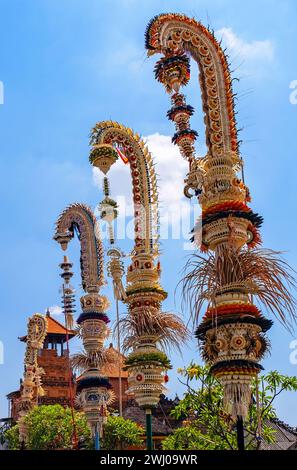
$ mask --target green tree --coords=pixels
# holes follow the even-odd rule
[[[122,449],[128,446],[138,446],[142,444],[143,440],[141,437],[144,432],[143,428],[138,425],[132,421],[118,416],[110,416],[107,418],[107,422],[104,426],[104,429],[102,445],[103,449],[112,450]]]
[[[71,449],[73,446],[72,440],[73,434],[73,426],[71,412],[71,408],[65,408],[60,405],[41,405],[32,409],[25,418],[28,429],[28,441],[26,448],[30,450],[42,450]],[[88,448],[92,448],[92,443],[90,431],[83,413],[75,411],[74,414],[77,438],[84,441],[84,446]],[[20,449],[18,424],[4,433],[7,440],[9,449],[14,450]]]
[[[2,440],[2,444],[6,443],[8,445],[8,449],[11,450],[18,450],[20,449],[19,436],[19,429],[17,424],[4,432]]]
[[[181,382],[188,388],[184,397],[171,413],[176,419],[183,419],[188,422],[184,427],[176,430],[162,442],[163,448],[167,450],[206,449],[237,449],[236,424],[229,413],[223,409],[223,389],[219,382],[209,374],[209,368],[197,365],[192,363],[189,367],[178,371],[183,378]],[[252,401],[249,412],[249,416],[244,425],[246,449],[258,449],[263,439],[270,444],[274,442],[274,431],[269,425],[269,420],[276,418],[274,403],[275,398],[285,391],[297,391],[297,377],[291,377],[281,374],[276,370],[260,377],[252,382]]]

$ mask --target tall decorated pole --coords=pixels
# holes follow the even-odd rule
[[[54,238],[61,246],[63,250],[67,249],[68,244],[76,232],[79,236],[81,251],[81,270],[82,286],[85,293],[80,300],[82,311],[77,320],[79,327],[79,334],[82,339],[85,352],[74,356],[72,360],[74,367],[82,371],[77,384],[77,402],[82,408],[85,414],[93,436],[96,448],[99,449],[100,437],[102,433],[102,427],[107,418],[107,405],[113,400],[113,393],[108,378],[103,376],[100,371],[102,365],[109,361],[108,350],[104,348],[104,342],[109,334],[108,325],[110,321],[106,313],[110,303],[107,298],[100,294],[100,289],[104,283],[104,259],[103,248],[96,220],[90,208],[82,204],[71,204],[59,217],[56,226],[56,232]],[[69,281],[69,265],[67,258],[61,266],[65,273],[65,279]]]
[[[171,364],[164,350],[165,346],[180,346],[186,339],[187,331],[181,320],[172,314],[162,312],[162,303],[167,296],[160,284],[160,267],[158,245],[158,197],[156,176],[151,155],[138,134],[120,124],[110,121],[97,123],[91,133],[91,146],[90,161],[93,166],[97,167],[106,174],[111,166],[120,158],[130,166],[133,192],[134,212],[134,245],[131,256],[131,262],[127,272],[127,285],[124,300],[128,307],[128,314],[118,322],[123,336],[123,347],[125,351],[129,351],[125,366],[129,373],[129,394],[133,394],[138,405],[145,410],[147,426],[147,447],[150,451],[153,445],[152,438],[152,409],[158,405],[160,394],[166,390],[164,384],[167,380],[167,370],[171,368]],[[115,280],[119,271],[111,267],[110,271]]]
[[[35,314],[28,320],[26,340],[26,349],[24,363],[24,378],[21,393],[19,417],[18,423],[19,427],[19,437],[22,447],[25,448],[27,441],[27,427],[25,419],[26,416],[29,412],[38,402],[38,396],[43,396],[44,392],[42,385],[41,378],[43,371],[38,365],[38,351],[42,349],[47,330],[47,321],[46,317],[40,314]]]
[[[272,321],[265,318],[253,302],[254,298],[267,310],[276,315],[288,326],[285,314],[294,319],[294,300],[291,294],[294,280],[289,267],[276,252],[259,248],[261,241],[259,230],[263,218],[252,211],[248,205],[251,199],[248,189],[238,174],[242,168],[242,159],[239,152],[232,86],[228,63],[224,52],[211,31],[195,20],[179,14],[160,14],[149,23],[146,33],[146,47],[149,56],[157,53],[162,54],[155,67],[155,78],[164,85],[166,91],[170,94],[172,106],[167,115],[169,119],[175,123],[176,131],[172,140],[179,147],[181,155],[189,162],[189,172],[186,178],[184,192],[187,197],[197,196],[202,210],[202,215],[193,231],[193,239],[203,254],[194,253],[188,264],[188,272],[184,278],[183,289],[185,297],[189,302],[195,319],[206,304],[206,310],[202,321],[195,332],[200,343],[202,356],[211,367],[211,372],[224,386],[224,402],[237,425],[239,446],[243,450],[243,437],[242,422],[247,417],[251,396],[251,382],[262,368],[259,362],[267,350],[266,331],[272,326]],[[195,141],[198,135],[190,126],[190,119],[195,109],[187,104],[185,96],[180,90],[190,80],[190,58],[197,62],[199,69],[199,79],[206,132],[207,155],[199,159],[195,154]]]

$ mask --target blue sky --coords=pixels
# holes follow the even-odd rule
[[[144,31],[149,19],[161,12],[182,12],[212,26],[227,46],[234,75],[242,79],[234,85],[238,96],[238,120],[243,142],[241,150],[246,163],[246,179],[253,197],[252,209],[264,215],[263,239],[266,247],[285,250],[291,266],[297,267],[295,243],[296,223],[295,207],[297,142],[296,137],[297,107],[289,102],[289,84],[297,78],[296,32],[297,14],[295,1],[252,1],[240,4],[232,0],[171,1],[149,0],[141,2],[133,0],[0,0],[1,23],[0,78],[4,85],[4,102],[0,107],[0,125],[2,226],[0,234],[1,270],[0,340],[4,343],[4,364],[0,366],[0,416],[7,416],[6,394],[17,388],[21,376],[24,347],[16,338],[25,332],[27,317],[36,312],[44,312],[46,307],[59,304],[59,264],[62,255],[60,249],[52,239],[55,220],[66,205],[72,202],[83,202],[95,207],[102,197],[88,161],[88,132],[96,121],[112,118],[129,126],[146,138],[152,147],[161,181],[161,202],[163,206],[173,201],[187,205],[182,196],[183,162],[169,143],[174,127],[165,117],[170,102],[161,85],[155,82],[153,74],[154,58],[147,59],[144,47]],[[174,290],[181,276],[180,271],[189,252],[184,251],[184,240],[162,240],[162,285],[170,292],[165,309],[180,310],[179,300],[174,301]],[[269,334],[272,345],[271,355],[263,363],[267,370],[278,369],[285,373],[297,376],[297,366],[289,363],[290,343],[297,335],[290,336],[276,321]],[[197,149],[202,155],[205,150],[199,87],[195,78],[197,71],[193,65],[192,82],[186,92],[188,102],[197,108],[192,127],[199,130]],[[297,425],[296,395],[288,393],[278,400],[278,415],[292,425]],[[128,192],[128,175],[123,167],[112,172],[111,182],[114,195]],[[184,351],[183,358],[173,355],[175,367],[200,359],[194,340]],[[74,242],[69,254],[75,265],[75,283],[79,295],[78,243]],[[171,396],[183,390],[172,372],[169,387]],[[131,242],[122,242],[121,246],[127,252],[131,247]],[[114,318],[114,308],[109,313]]]

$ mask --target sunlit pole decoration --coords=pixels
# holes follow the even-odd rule
[[[28,413],[38,402],[38,397],[44,395],[44,391],[42,387],[42,382],[41,378],[44,371],[38,365],[38,351],[43,348],[43,344],[46,336],[47,328],[47,321],[46,317],[40,314],[35,314],[29,318],[27,326],[26,349],[24,363],[24,377],[22,385],[20,404],[18,426],[19,424],[19,439],[23,446],[25,446],[27,442],[27,429],[25,419],[25,417]]]
[[[146,46],[149,56],[158,53],[162,54],[155,67],[155,78],[162,83],[171,97],[172,106],[167,117],[175,123],[176,132],[172,140],[178,145],[182,156],[189,162],[189,172],[185,181],[185,195],[189,197],[195,193],[202,208],[202,215],[195,228],[193,238],[205,255],[194,254],[188,264],[183,286],[185,298],[189,301],[195,320],[203,307],[207,303],[205,315],[196,332],[201,345],[202,356],[211,366],[211,372],[223,384],[225,393],[225,404],[234,418],[242,421],[247,415],[251,396],[250,385],[262,367],[259,362],[267,349],[267,340],[264,334],[272,325],[272,321],[264,318],[257,306],[253,304],[253,297],[267,310],[279,317],[282,322],[289,325],[286,315],[293,320],[295,313],[295,302],[291,290],[295,285],[291,270],[275,251],[259,249],[261,242],[259,230],[263,218],[252,211],[248,205],[251,199],[248,189],[238,175],[243,166],[239,152],[232,85],[227,58],[212,32],[195,20],[179,14],[160,14],[149,23],[146,33]],[[203,158],[196,157],[194,145],[197,133],[190,128],[190,119],[194,109],[186,103],[185,97],[179,90],[186,85],[190,77],[190,58],[197,62],[206,130],[207,155]]]
[[[97,167],[106,174],[109,169],[120,157],[125,163],[129,163],[132,181],[134,210],[134,246],[131,256],[131,263],[127,272],[127,284],[124,299],[128,307],[128,313],[120,322],[120,328],[123,339],[123,350],[129,352],[125,366],[129,373],[129,394],[133,394],[138,405],[146,410],[147,420],[147,448],[152,449],[151,410],[158,405],[160,394],[165,391],[164,383],[167,377],[166,371],[172,366],[163,348],[167,346],[181,346],[187,335],[187,331],[181,320],[173,314],[165,313],[161,310],[162,303],[167,296],[160,284],[160,268],[158,244],[158,197],[156,176],[151,155],[138,134],[134,134],[132,130],[112,121],[98,122],[91,132],[91,146],[90,161],[93,166]],[[116,284],[119,273],[119,269],[110,264],[110,272]],[[112,262],[118,262],[116,256]]]
[[[85,352],[81,354],[77,354],[72,358],[73,366],[79,370],[83,371],[77,382],[77,401],[82,407],[84,411],[97,447],[99,447],[99,438],[102,433],[102,426],[107,420],[107,405],[113,400],[113,393],[108,378],[102,376],[100,372],[101,365],[109,363],[108,349],[104,349],[104,342],[109,334],[108,324],[110,321],[106,313],[109,306],[109,300],[98,292],[104,283],[104,254],[99,229],[91,209],[81,204],[72,204],[64,211],[58,219],[54,238],[61,246],[63,250],[67,249],[68,244],[77,232],[80,241],[81,253],[80,259],[81,263],[81,269],[82,287],[85,293],[80,300],[82,311],[77,320],[79,327],[79,334],[82,339]],[[64,266],[66,272],[68,266]]]

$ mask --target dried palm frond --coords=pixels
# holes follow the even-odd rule
[[[109,349],[105,349],[101,350],[88,353],[83,352],[75,354],[71,358],[71,364],[74,369],[81,372],[89,368],[99,368],[103,366],[108,369],[108,366],[112,366],[115,360],[111,353]]]
[[[296,273],[281,256],[281,252],[265,249],[260,249],[236,251],[222,246],[217,252],[204,256],[194,253],[187,263],[185,269],[186,274],[182,280],[182,293],[183,301],[189,306],[192,317],[196,322],[204,301],[215,304],[215,297],[230,285],[232,291],[232,286],[237,285],[242,291],[255,296],[260,304],[269,312],[276,316],[285,326],[291,328],[291,320],[296,322],[296,298],[294,297],[297,287],[296,281],[294,276]]]
[[[188,340],[189,332],[181,319],[175,314],[167,312],[154,313],[147,309],[142,312],[141,315],[135,315],[131,314],[120,320],[118,324],[122,335],[124,335],[123,350],[127,351],[134,346],[138,338],[145,335],[158,337],[157,342],[166,349],[175,348],[180,351],[182,344]]]

